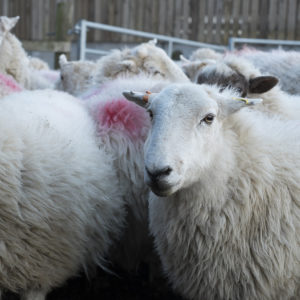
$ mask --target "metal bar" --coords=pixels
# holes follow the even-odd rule
[[[161,41],[165,41],[169,43],[169,47],[168,52],[169,56],[171,56],[173,48],[173,43],[184,45],[198,47],[205,47],[221,51],[227,50],[227,47],[218,45],[202,43],[200,42],[194,41],[178,38],[157,34],[150,33],[136,30],[128,29],[116,26],[114,26],[98,23],[93,22],[85,20],[81,20],[75,26],[74,31],[80,31],[80,58],[81,60],[85,59],[85,55],[87,52],[92,53],[103,54],[98,52],[94,52],[94,49],[86,48],[86,37],[87,27],[91,28],[120,33],[121,34],[127,34],[140,37],[151,39],[156,39]]]
[[[109,53],[109,51],[101,50],[94,49],[90,48],[86,48],[85,51],[85,53],[89,53],[96,54],[104,55]]]
[[[168,54],[171,58],[172,55],[173,49],[173,42],[171,41],[169,41],[168,46]]]
[[[284,40],[279,40],[261,39],[243,38],[239,38],[233,37],[229,39],[229,48],[230,50],[234,50],[235,46],[233,46],[237,43],[243,43],[256,44],[275,45],[279,45],[296,46],[300,46],[300,41]]]
[[[80,23],[80,60],[85,60],[86,46],[86,28],[87,30],[86,22],[85,20],[81,20]]]
[[[176,38],[168,36],[156,34],[140,31],[109,25],[98,23],[93,22],[84,20],[87,26],[91,28],[100,29],[108,31],[121,33],[126,34],[128,34],[136,36],[155,39],[163,41],[171,41],[174,43],[184,44],[186,45],[204,47],[208,47],[214,49],[221,50],[225,50],[226,48],[225,46],[221,46],[217,45],[204,43],[178,38]]]

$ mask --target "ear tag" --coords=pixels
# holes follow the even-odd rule
[[[148,103],[149,97],[149,95],[152,93],[150,91],[146,91],[146,93],[143,97],[142,100],[147,103]]]
[[[258,104],[263,102],[263,99],[259,98],[246,98],[240,97],[237,97],[233,98],[233,100],[242,101],[247,105],[253,105]]]

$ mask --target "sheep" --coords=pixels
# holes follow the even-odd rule
[[[1,290],[10,290],[19,294],[26,300],[43,300],[50,290],[61,285],[70,277],[76,275],[79,270],[83,269],[87,272],[97,264],[105,268],[109,248],[121,235],[125,214],[122,196],[123,192],[112,164],[113,159],[111,154],[105,151],[105,147],[100,147],[95,135],[95,126],[85,107],[75,98],[65,93],[52,90],[17,92],[1,99],[0,106],[1,149],[0,154],[0,199],[1,204],[0,217],[0,284]]]
[[[189,58],[190,61],[194,61],[206,59],[212,59],[217,60],[222,58],[223,54],[217,52],[212,49],[208,48],[200,48],[192,52],[192,53]]]
[[[59,72],[49,69],[49,66],[41,60],[37,58],[29,57],[23,48],[21,43],[14,34],[9,31],[15,26],[19,19],[19,17],[9,18],[5,16],[0,16],[0,72],[7,75],[11,75],[23,88],[32,90],[39,89],[54,88],[56,80],[58,80]]]
[[[125,49],[122,51],[115,51],[111,54],[98,60],[98,64],[100,67],[97,82],[101,82],[103,78],[115,78],[121,75],[139,74],[142,73],[146,74],[158,79],[162,79],[177,82],[188,82],[189,80],[178,65],[173,61],[169,57],[164,50],[156,46],[156,40],[152,40],[146,43],[143,43],[131,49]]]
[[[68,62],[65,56],[60,56],[61,81],[57,84],[57,88],[68,92],[76,96],[87,91],[95,85],[101,85],[108,81],[118,78],[127,78],[145,74],[153,79],[166,80],[177,82],[188,82],[189,80],[178,65],[170,59],[163,49],[156,46],[154,40],[137,46],[131,49],[127,48],[120,50],[115,49],[112,52],[95,62],[83,61],[78,61]]]
[[[47,62],[46,62],[39,58],[35,57],[29,57],[29,65],[32,69],[39,70],[48,70],[46,71],[50,70],[50,68]]]
[[[201,60],[191,61],[181,56],[181,62],[182,62],[180,66],[189,79],[193,82],[197,82],[198,74],[200,70],[204,67],[208,65],[211,65],[216,63],[216,60],[212,59],[205,59]]]
[[[238,94],[228,88],[220,92],[216,86],[189,84],[171,84],[158,94],[123,93],[129,98],[136,98],[136,101],[148,100],[147,108],[152,118],[152,126],[145,144],[145,167],[144,172],[145,182],[152,190],[149,201],[150,229],[155,239],[155,243],[165,271],[174,289],[188,299],[196,300],[201,299],[298,299],[300,295],[300,248],[300,186],[300,141],[299,120],[284,120],[242,107],[247,106],[246,101],[238,101]],[[256,105],[260,101],[251,99],[248,104]]]
[[[240,96],[245,97],[255,98],[259,95],[264,100],[262,104],[254,107],[269,114],[278,114],[283,118],[300,119],[300,96],[287,94],[277,85],[278,81],[277,77],[266,75],[260,72],[252,63],[245,59],[232,55],[227,55],[225,58],[214,63],[203,66],[197,75],[197,83],[201,84],[202,83],[215,84],[219,85],[222,89],[228,86],[237,90]]]
[[[30,86],[29,63],[29,59],[23,48],[21,43],[10,31],[15,26],[19,19],[18,17],[9,18],[5,16],[1,16],[0,19],[0,72],[5,74],[10,75],[20,84],[26,88]]]
[[[0,98],[2,98],[5,96],[15,92],[19,92],[23,90],[23,88],[15,81],[13,77],[8,75],[2,74],[0,72]]]
[[[203,67],[207,66],[208,64],[212,64],[227,58],[228,57],[237,57],[237,61],[240,58],[248,61],[254,65],[262,73],[266,73],[279,78],[282,90],[288,93],[297,95],[300,94],[300,86],[297,84],[300,72],[297,62],[300,62],[300,53],[295,51],[272,50],[268,52],[260,51],[254,48],[245,47],[241,50],[237,51],[228,52],[222,57],[212,59],[205,56],[194,57],[194,60],[181,57],[182,63],[182,69],[193,82],[197,82],[197,72],[200,73]]]
[[[271,75],[276,76],[280,79],[280,83],[283,90],[291,94],[300,94],[300,87],[298,82],[300,75],[300,52],[294,51],[275,50],[269,51],[258,51],[254,49],[245,48],[239,51],[234,54],[248,60],[263,73],[267,73]]]
[[[91,61],[68,61],[65,55],[60,55],[59,59],[60,71],[60,80],[57,81],[56,85],[56,89],[65,91],[75,96],[79,96],[82,93],[89,90],[94,84],[94,78],[97,71],[97,64]]]
[[[192,82],[196,82],[197,77],[196,76],[199,70],[203,67],[208,64],[215,63],[215,62],[223,57],[223,54],[217,52],[209,48],[201,48],[196,50],[190,55],[189,59],[185,58],[182,54],[180,57],[181,65],[181,67],[185,73]]]
[[[149,116],[145,110],[134,104],[126,100],[122,93],[123,90],[129,88],[134,89],[160,91],[164,85],[170,84],[168,81],[156,80],[149,76],[140,76],[128,78],[120,78],[107,82],[100,87],[96,87],[81,95],[80,97],[90,113],[96,125],[98,138],[101,145],[104,145],[107,152],[111,153],[114,161],[114,166],[118,175],[120,185],[125,189],[124,196],[124,201],[126,205],[127,214],[125,231],[120,242],[116,248],[113,260],[124,269],[128,271],[133,271],[137,270],[141,262],[145,262],[152,266],[154,264],[158,265],[156,257],[153,253],[153,243],[148,231],[148,196],[149,190],[143,181],[143,152],[144,142],[148,133],[150,122]],[[154,276],[159,275],[157,270],[151,270]]]

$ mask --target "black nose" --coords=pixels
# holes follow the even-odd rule
[[[156,181],[162,177],[167,176],[172,172],[172,168],[168,166],[167,166],[163,168],[158,170],[150,171],[146,166],[146,171],[148,175],[152,181]]]

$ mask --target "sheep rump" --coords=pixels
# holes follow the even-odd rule
[[[0,271],[1,275],[0,284],[1,289],[7,289],[24,295],[25,299],[36,299],[36,292],[42,300],[49,290],[62,284],[71,276],[75,276],[80,269],[88,269],[96,264],[105,266],[105,256],[114,239],[120,235],[124,215],[120,189],[111,162],[111,156],[95,142],[95,130],[93,122],[82,105],[73,97],[61,92],[46,90],[13,94],[1,100],[0,111],[0,125],[1,129],[0,144],[0,176],[1,180],[0,187],[1,210],[0,215],[0,254],[1,260]]]

